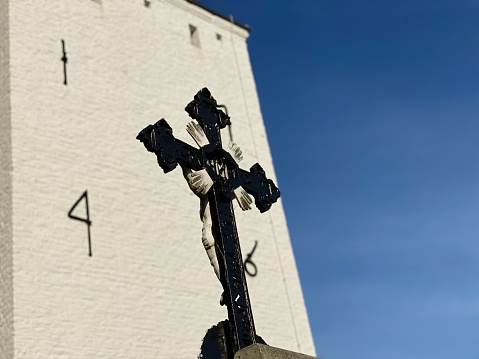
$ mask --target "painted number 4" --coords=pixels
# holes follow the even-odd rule
[[[89,208],[88,196],[87,189],[81,196],[73,205],[68,214],[69,218],[83,222],[87,224],[88,243],[89,255],[90,256],[92,256],[91,235],[90,229],[92,222],[90,221]],[[86,218],[82,218],[72,214],[75,209],[80,203],[83,199],[85,199],[86,211]]]

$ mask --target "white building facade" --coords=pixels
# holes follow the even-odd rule
[[[242,169],[258,162],[277,184],[247,49],[248,29],[193,2],[181,0],[21,0],[0,0],[0,321],[0,355],[1,359],[170,358],[196,358],[207,328],[227,318],[226,309],[217,303],[222,291],[202,246],[198,199],[190,191],[179,168],[165,175],[157,165],[155,157],[134,137],[147,125],[165,117],[177,138],[194,145],[185,128],[190,119],[184,109],[199,89],[207,86],[218,102],[226,105],[231,118],[234,141],[243,149]],[[255,209],[245,212],[236,207],[237,223],[244,257],[258,244],[251,258],[257,267],[257,276],[247,277],[257,332],[271,345],[312,355],[315,351],[281,201],[262,215]],[[88,214],[91,225],[68,217],[68,212],[86,190],[88,194]],[[84,197],[71,213],[78,217],[87,219],[87,203]],[[226,130],[222,137],[226,143],[229,135]],[[63,63],[63,43],[67,61]],[[92,256],[89,252],[89,230]]]

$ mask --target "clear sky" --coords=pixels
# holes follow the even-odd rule
[[[318,355],[327,359],[479,359],[479,0],[404,0],[400,1],[368,0],[303,0],[299,1],[203,0],[205,4],[250,25],[252,30],[248,44],[264,116]]]

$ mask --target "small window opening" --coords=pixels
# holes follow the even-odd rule
[[[144,0],[144,6],[146,7],[150,7],[151,3],[151,0]]]
[[[200,47],[199,31],[198,31],[197,27],[190,24],[189,27],[190,32],[190,36],[191,44],[193,44],[195,46]]]
[[[222,35],[218,33],[216,35],[216,39],[219,41],[223,40],[222,39]]]

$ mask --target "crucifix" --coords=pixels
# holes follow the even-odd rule
[[[256,342],[257,338],[254,324],[233,208],[232,200],[236,198],[242,209],[248,209],[251,202],[249,195],[253,196],[256,207],[262,212],[267,211],[280,196],[280,192],[272,180],[267,178],[261,166],[257,162],[247,171],[240,168],[237,163],[241,158],[241,151],[233,145],[229,150],[223,149],[220,130],[226,127],[230,122],[229,117],[221,110],[207,88],[202,88],[185,109],[193,121],[187,126],[187,130],[200,148],[198,149],[174,137],[172,129],[164,118],[146,127],[138,134],[137,139],[141,141],[148,151],[155,154],[159,165],[165,173],[172,171],[179,164],[190,187],[201,199],[201,213],[203,224],[203,242],[214,243],[209,248],[205,245],[212,264],[224,290],[221,301],[226,304],[228,315],[230,343],[233,353]],[[214,241],[207,241],[210,235]]]

